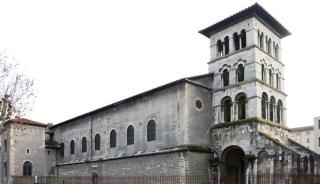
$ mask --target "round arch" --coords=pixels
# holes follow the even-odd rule
[[[224,170],[223,168],[224,175],[229,182],[229,183],[233,183],[244,184],[245,182],[245,172],[244,165],[245,153],[241,147],[234,145],[233,145],[224,149],[224,150],[221,155],[221,159],[224,164]]]

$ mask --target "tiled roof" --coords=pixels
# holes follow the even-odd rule
[[[270,29],[277,35],[281,38],[282,38],[291,34],[287,29],[283,26],[272,16],[262,7],[257,3],[255,3],[255,4],[235,14],[204,29],[198,32],[209,38],[210,36],[211,35],[224,29],[246,19],[253,17],[257,18],[259,20],[266,26]]]
[[[45,127],[48,125],[34,121],[28,119],[22,118],[13,118],[15,119],[11,119],[4,123],[4,125],[6,125],[12,123],[23,124],[37,126],[41,126]]]

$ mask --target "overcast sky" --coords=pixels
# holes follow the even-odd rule
[[[34,79],[36,83],[37,97],[34,110],[30,115],[31,119],[46,123],[57,123],[172,81],[184,77],[207,73],[208,69],[207,64],[209,60],[209,40],[197,32],[202,29],[235,13],[255,3],[251,0],[225,0],[221,1],[213,0],[204,1],[200,0],[163,0],[159,1],[145,0],[119,0],[113,1],[99,0],[31,0],[11,1],[0,0],[0,49],[6,51],[15,58],[23,66],[26,73]],[[313,116],[320,116],[320,99],[319,94],[320,82],[320,61],[317,56],[320,40],[319,32],[320,28],[319,21],[320,13],[317,1],[290,1],[267,0],[258,2],[293,34],[282,40],[282,59],[285,66],[285,82],[287,97],[288,119],[288,126],[293,127],[313,124]]]

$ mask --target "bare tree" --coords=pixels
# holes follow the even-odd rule
[[[34,91],[34,86],[33,88],[34,81],[22,73],[24,72],[19,71],[19,65],[11,58],[5,53],[0,53],[0,126],[7,120],[13,117],[19,116],[20,117],[24,116],[32,110],[32,106],[36,97]]]

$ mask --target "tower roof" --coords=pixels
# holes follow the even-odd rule
[[[210,36],[211,35],[222,30],[239,22],[252,17],[255,17],[271,30],[278,36],[282,38],[291,34],[287,29],[283,26],[272,16],[261,6],[257,3],[255,3],[255,4],[233,15],[214,24],[198,32],[209,38]]]

